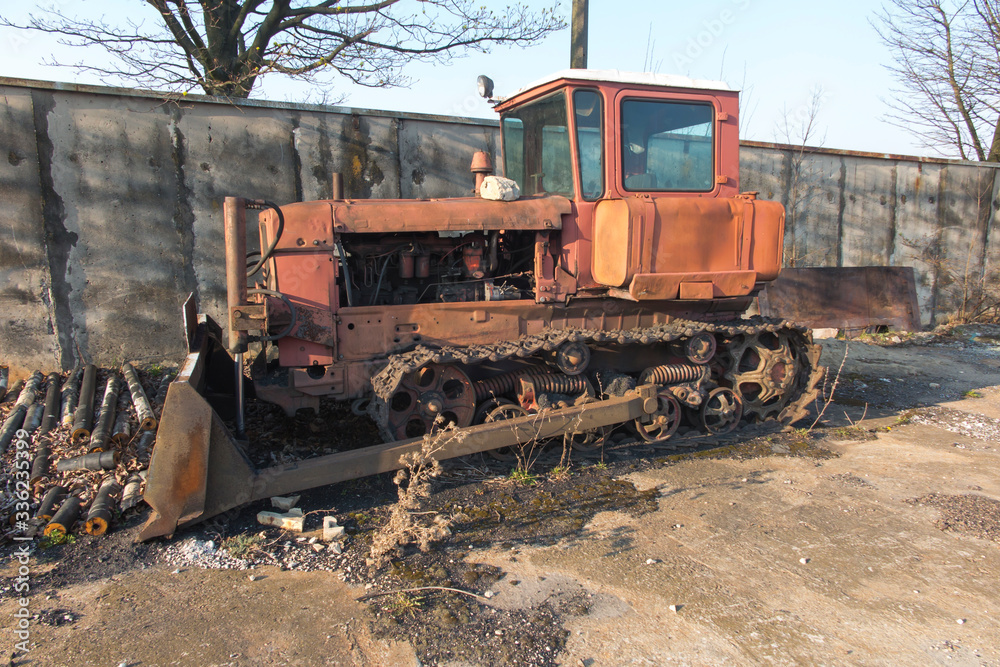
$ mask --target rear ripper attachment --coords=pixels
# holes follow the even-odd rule
[[[663,75],[572,70],[554,75],[497,102],[505,180],[493,176],[491,156],[478,153],[472,164],[477,196],[434,200],[357,200],[344,197],[341,177],[333,178],[331,200],[285,204],[229,197],[224,206],[228,310],[222,330],[207,316],[187,310],[189,357],[167,396],[145,496],[154,511],[141,538],[171,534],[178,528],[256,499],[398,469],[401,457],[441,431],[439,459],[486,451],[509,459],[519,445],[555,439],[586,453],[599,450],[609,430],[623,425],[645,442],[665,442],[681,428],[725,434],[744,421],[770,419],[791,423],[804,416],[823,371],[809,330],[781,319],[742,318],[757,294],[781,272],[785,209],[739,189],[738,93],[723,84]],[[350,403],[356,413],[371,415],[387,444],[256,470],[243,451],[245,388],[254,398],[280,405],[289,416],[301,409],[318,409],[321,397]],[[247,254],[247,212],[258,211],[259,251]],[[232,413],[235,434],[226,429],[225,412]]]

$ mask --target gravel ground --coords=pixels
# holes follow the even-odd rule
[[[956,532],[982,539],[1000,542],[1000,501],[978,494],[950,495],[933,493],[908,501],[914,504],[933,507],[940,510],[941,517],[935,524],[942,530]]]

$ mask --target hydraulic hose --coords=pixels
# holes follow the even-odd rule
[[[382,283],[391,258],[391,255],[386,257],[379,275],[378,281],[370,302],[370,305],[375,305],[378,298]]]
[[[275,204],[267,200],[248,200],[246,205],[248,209],[258,209],[269,208],[274,210],[278,217],[278,228],[273,242],[261,254],[260,258],[253,267],[247,270],[247,278],[251,277],[261,269],[270,257],[281,238],[284,228],[284,218],[281,209]],[[263,238],[261,238],[261,244],[263,247]]]
[[[339,240],[336,243],[336,248],[340,259],[345,287],[346,292],[347,304],[350,307],[354,305],[354,300],[352,290],[352,282],[345,251],[343,244]]]
[[[259,337],[258,340],[264,342],[275,341],[288,335],[294,330],[297,324],[297,312],[294,306],[288,298],[283,294],[274,290],[262,289],[248,289],[248,295],[259,294],[280,298],[290,310],[291,314],[291,322],[281,333],[274,335],[267,335]]]

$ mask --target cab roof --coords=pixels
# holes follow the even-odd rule
[[[519,89],[504,99],[510,99],[536,88],[561,79],[616,83],[709,90],[734,91],[726,83],[719,81],[699,79],[694,79],[679,75],[675,75],[639,72],[630,72],[618,70],[566,69],[551,74]]]

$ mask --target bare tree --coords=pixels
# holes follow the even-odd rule
[[[70,16],[55,8],[32,14],[23,26],[1,19],[2,25],[60,35],[62,44],[102,48],[112,56],[112,64],[77,63],[78,70],[113,76],[136,85],[187,91],[200,87],[207,94],[239,98],[248,96],[260,77],[271,74],[282,74],[318,84],[324,75],[338,74],[361,86],[392,87],[410,83],[401,70],[413,61],[446,63],[456,55],[471,50],[487,52],[493,44],[532,44],[565,25],[556,12],[558,4],[534,12],[521,2],[494,11],[474,0],[329,0],[305,2],[293,0],[145,0],[151,15],[145,20]]]
[[[808,204],[822,189],[806,162],[806,156],[825,144],[825,133],[820,134],[818,120],[826,93],[820,85],[813,89],[807,102],[793,109],[783,106],[781,117],[776,123],[775,130],[776,141],[790,146],[783,173],[786,185],[786,198],[784,202],[786,213],[785,265],[794,267],[808,261],[810,255],[828,252],[828,248],[817,249],[810,252],[803,252],[799,247],[797,230],[800,216],[804,214]]]
[[[892,109],[889,121],[919,136],[928,147],[946,154],[958,154],[961,158],[1000,162],[1000,9],[1000,0],[889,0],[871,23],[893,54],[896,62],[888,66],[899,86],[892,91],[897,99],[888,102]]]

